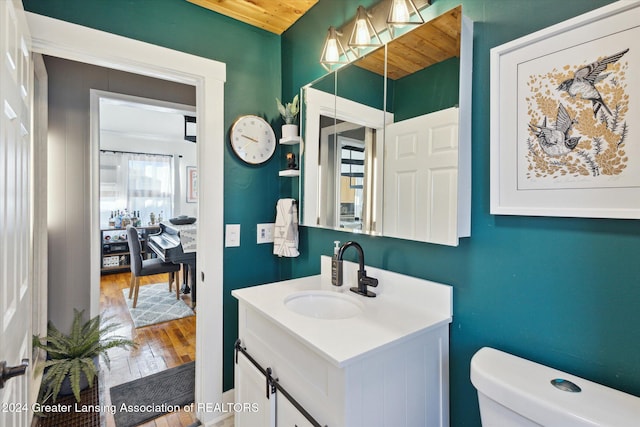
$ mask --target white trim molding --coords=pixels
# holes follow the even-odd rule
[[[34,52],[195,86],[196,90],[198,147],[198,168],[200,175],[200,197],[198,207],[198,236],[197,271],[196,275],[199,307],[196,326],[196,384],[195,397],[196,403],[214,403],[223,401],[222,384],[222,329],[223,237],[224,117],[224,84],[226,80],[226,65],[220,62],[31,13],[27,13],[28,24],[31,31]],[[99,239],[97,231],[91,235],[91,315],[99,311]],[[92,147],[90,171],[91,212],[91,229],[99,230],[98,198],[99,183],[94,172],[98,166],[97,147]],[[198,419],[205,424],[214,419],[216,414],[198,410]]]

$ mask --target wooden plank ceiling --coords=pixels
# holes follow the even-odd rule
[[[192,3],[268,31],[280,35],[294,23],[312,7],[316,4],[318,0],[186,0]]]
[[[389,78],[396,80],[452,57],[459,57],[460,51],[461,17],[462,13],[461,6],[459,6],[421,25],[388,43],[388,58],[387,71]],[[384,76],[384,48],[379,48],[353,63],[360,67]]]
[[[455,56],[459,58],[462,8],[458,6],[402,35],[388,43],[388,51],[387,72],[390,79],[398,79]],[[274,33],[280,35],[320,0],[186,0],[192,3]],[[358,66],[384,76],[384,49],[380,48],[353,63]]]

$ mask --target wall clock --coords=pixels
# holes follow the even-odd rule
[[[253,115],[245,115],[239,117],[234,123],[230,131],[230,140],[233,151],[242,161],[254,165],[261,164],[269,160],[275,152],[276,144],[275,134],[269,123],[261,117]]]

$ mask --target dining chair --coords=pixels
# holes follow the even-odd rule
[[[134,298],[133,303],[133,309],[137,306],[138,293],[139,291],[140,277],[165,273],[169,273],[169,291],[172,291],[172,285],[175,281],[176,293],[176,298],[180,299],[180,291],[176,272],[180,270],[180,265],[162,261],[158,258],[143,259],[142,248],[137,229],[129,224],[126,229],[130,256],[130,261],[131,277],[129,293],[129,299]]]

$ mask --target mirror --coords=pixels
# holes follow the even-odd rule
[[[382,207],[382,189],[376,180],[377,172],[382,166],[385,117],[389,117],[384,111],[313,88],[308,88],[304,95],[307,105],[306,116],[313,119],[307,121],[306,135],[317,135],[316,142],[307,144],[303,156],[304,167],[302,175],[304,192],[301,217],[302,224],[375,234],[381,234],[379,218]]]
[[[470,236],[470,133],[471,37],[471,25],[457,7],[427,22],[361,58],[307,85],[303,90],[303,128],[306,144],[302,165],[301,223],[305,225],[452,245],[458,245],[458,238]]]

